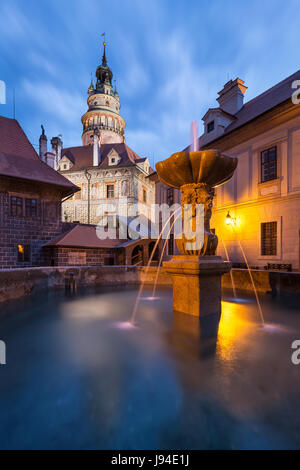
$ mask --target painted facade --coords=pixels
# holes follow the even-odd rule
[[[104,50],[101,64],[96,70],[96,86],[92,82],[88,90],[88,110],[82,117],[83,130],[82,139],[82,147],[64,148],[61,152],[59,163],[59,170],[61,174],[80,187],[81,191],[74,197],[64,202],[62,216],[64,221],[106,225],[108,218],[118,224],[117,216],[120,212],[120,207],[126,205],[126,211],[129,221],[140,216],[151,219],[151,206],[155,201],[155,184],[147,178],[151,171],[149,162],[147,158],[141,158],[125,144],[125,121],[120,115],[120,100],[116,89],[112,87],[112,72],[107,63],[106,52],[106,46],[104,42]]]

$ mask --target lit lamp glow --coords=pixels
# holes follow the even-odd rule
[[[234,226],[236,223],[236,218],[233,218],[230,213],[229,211],[228,211],[225,221],[227,226]]]

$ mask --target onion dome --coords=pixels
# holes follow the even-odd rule
[[[111,87],[112,83],[113,73],[107,64],[106,51],[106,42],[103,42],[104,49],[102,59],[102,63],[97,69],[96,73],[97,81],[97,86],[96,84],[97,89],[99,89],[105,84],[110,85]]]

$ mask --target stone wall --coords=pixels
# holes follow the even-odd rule
[[[51,249],[51,258],[54,266],[66,266],[74,264],[86,264],[87,266],[112,265],[116,264],[117,260],[117,254],[116,250],[111,249],[99,248],[100,249],[74,248],[71,247],[65,248],[64,247],[58,248],[55,247]]]
[[[11,299],[17,298],[46,289],[64,288],[70,277],[70,273],[74,273],[75,278],[78,286],[114,285],[115,286],[129,284],[137,285],[142,282],[153,285],[156,276],[157,268],[152,268],[123,266],[73,267],[46,267],[22,269],[4,270],[0,270],[0,302]],[[293,273],[258,271],[252,271],[252,273],[257,290],[261,293],[265,293],[272,290],[280,294],[300,294],[300,273]],[[233,270],[233,275],[236,285],[242,290],[249,291],[253,291],[249,273],[245,270]],[[163,268],[159,272],[158,284],[161,285],[171,286],[172,282],[170,277],[165,272]],[[230,289],[232,285],[230,275],[226,274],[223,278],[222,287]]]
[[[61,192],[38,184],[33,185],[29,183],[14,182],[0,177],[0,268],[24,267],[29,266],[50,265],[50,261],[46,253],[42,250],[42,246],[50,240],[62,232],[61,209]],[[22,215],[16,216],[11,215],[10,200],[11,196],[16,196],[23,199],[23,211]],[[37,213],[35,217],[26,216],[25,207],[25,198],[37,199]],[[18,262],[18,245],[30,245],[30,261],[26,262]]]

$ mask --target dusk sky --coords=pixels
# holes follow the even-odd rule
[[[246,101],[252,98],[299,69],[300,60],[299,1],[255,0],[241,2],[230,0],[197,1],[169,0],[40,0],[0,0],[0,79],[7,83],[7,105],[0,105],[0,115],[13,117],[13,87],[16,95],[16,117],[37,149],[41,123],[45,128],[48,139],[61,133],[65,147],[81,145],[81,116],[87,109],[86,101],[91,72],[100,64],[102,53],[102,32],[106,33],[108,63],[114,73],[121,102],[121,113],[127,124],[125,134],[127,144],[141,156],[148,156],[151,162],[166,158],[172,153],[183,148],[189,143],[191,121],[196,120],[202,134],[202,118],[208,107],[215,107],[217,94],[229,78],[241,77],[247,86]]]

